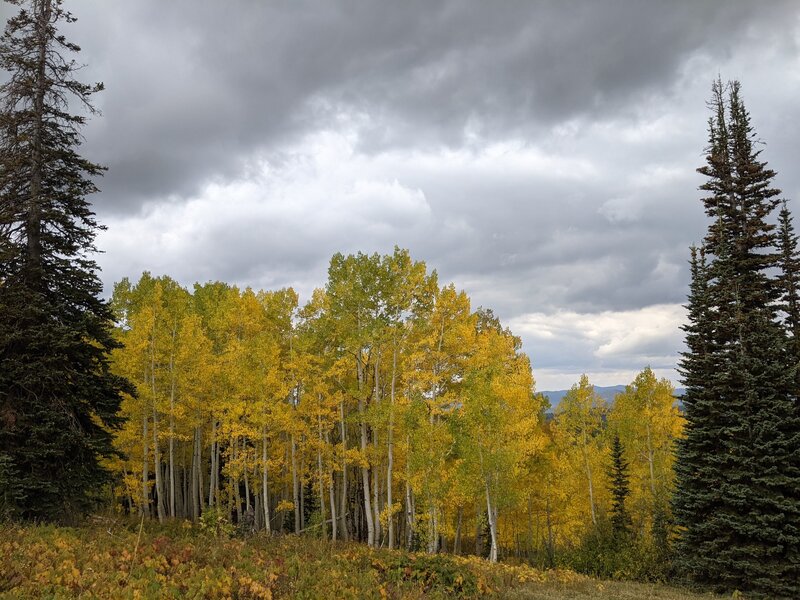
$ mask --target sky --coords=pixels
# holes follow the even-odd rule
[[[109,167],[92,202],[101,222],[108,227],[97,239],[106,294],[121,277],[136,279],[144,270],[173,277],[185,285],[214,279],[265,290],[293,286],[304,301],[325,282],[328,262],[334,252],[390,253],[396,244],[471,296],[474,307],[490,307],[523,341],[539,390],[566,389],[585,372],[596,385],[628,384],[645,365],[678,384],[676,366],[683,343],[689,247],[703,238],[706,221],[699,198],[710,90],[714,78],[738,79],[767,160],[785,197],[800,204],[800,173],[797,169],[800,101],[800,2],[572,0],[562,2],[450,0],[271,0],[64,0],[78,22],[61,27],[66,37],[82,46],[80,80],[106,83],[94,101],[101,113],[85,127],[84,155]],[[6,19],[14,7],[3,4],[0,15]]]

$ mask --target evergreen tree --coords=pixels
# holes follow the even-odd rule
[[[778,279],[780,285],[781,301],[781,307],[785,315],[785,327],[790,337],[789,346],[795,367],[795,393],[796,398],[800,389],[800,254],[798,250],[798,238],[794,231],[791,214],[785,200],[783,202],[779,217],[780,273]]]
[[[630,493],[629,480],[629,464],[624,455],[624,448],[620,440],[619,435],[615,435],[611,449],[611,456],[612,462],[609,471],[609,489],[612,498],[611,517],[612,530],[616,536],[621,537],[628,533],[631,520],[624,504]]]
[[[792,400],[794,363],[787,348],[787,336],[777,313],[780,285],[772,273],[779,261],[775,228],[768,220],[779,203],[775,198],[780,192],[771,187],[775,173],[759,160],[760,151],[754,150],[754,133],[736,81],[725,87],[718,81],[714,84],[707,165],[698,170],[709,179],[701,188],[709,194],[702,200],[711,222],[703,251],[692,250],[692,281],[689,298],[689,323],[685,328],[688,351],[682,356],[681,369],[685,384],[686,437],[679,442],[674,516],[682,529],[677,558],[680,567],[694,580],[726,589],[737,589],[771,597],[797,597],[800,592],[798,577],[800,538],[800,472],[798,468],[798,423]]]
[[[104,169],[77,154],[85,117],[69,111],[77,103],[92,112],[89,96],[103,86],[86,85],[71,78],[78,65],[67,56],[80,50],[57,31],[57,25],[75,19],[61,7],[61,0],[11,0],[22,8],[9,22],[0,41],[0,64],[10,76],[0,89],[0,365],[0,458],[5,476],[15,477],[14,511],[24,518],[68,520],[86,510],[108,476],[101,460],[112,453],[110,428],[116,425],[121,393],[128,385],[109,371],[108,352],[116,346],[111,334],[111,313],[106,302],[100,299],[101,285],[92,255],[98,224],[85,196],[97,191],[93,179]]]

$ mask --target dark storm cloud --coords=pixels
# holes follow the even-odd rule
[[[106,81],[108,89],[98,100],[106,120],[93,122],[87,134],[90,152],[112,167],[103,184],[105,207],[129,211],[154,198],[191,196],[208,180],[238,176],[254,152],[272,149],[313,129],[339,126],[341,119],[358,119],[360,151],[369,152],[396,146],[442,145],[461,146],[470,134],[486,139],[533,135],[558,122],[579,116],[603,117],[628,111],[633,102],[652,93],[673,93],[669,85],[686,56],[699,51],[723,56],[736,38],[761,23],[774,21],[782,11],[782,3],[642,2],[484,2],[470,1],[354,2],[154,1],[127,2],[103,0],[68,5],[81,18],[70,34],[83,44],[88,76]]]
[[[582,371],[605,374],[605,383],[620,383],[647,363],[669,375],[681,345],[680,325],[688,278],[688,245],[701,240],[706,224],[698,199],[709,88],[714,77],[740,78],[756,131],[767,143],[762,157],[780,172],[776,184],[800,202],[800,175],[796,174],[800,83],[800,6],[796,2],[589,0],[559,2],[451,0],[408,0],[403,2],[279,0],[65,0],[80,21],[63,31],[84,48],[82,80],[104,80],[108,89],[96,98],[103,117],[92,118],[85,132],[87,155],[110,167],[94,206],[109,229],[99,237],[104,284],[147,270],[171,275],[185,284],[215,279],[259,287],[296,286],[303,302],[314,287],[324,284],[327,261],[334,252],[390,252],[396,243],[471,295],[474,305],[490,306],[521,335],[535,367],[550,378],[540,384],[555,390]]]

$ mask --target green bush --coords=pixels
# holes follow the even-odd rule
[[[607,528],[601,526],[586,535],[580,545],[572,549],[564,550],[557,554],[556,559],[558,565],[595,577],[619,580],[630,580],[648,582],[665,582],[671,574],[671,561],[668,552],[654,541],[630,536],[616,536]]]
[[[227,514],[215,507],[211,507],[204,510],[199,520],[199,527],[201,531],[208,533],[217,538],[228,538],[232,536],[234,532],[234,527],[229,520]]]
[[[429,555],[389,554],[373,561],[372,566],[380,572],[387,582],[401,587],[410,583],[413,587],[419,586],[426,592],[439,592],[454,598],[470,598],[479,595],[478,579],[472,571],[465,569],[454,561],[452,557],[441,555]]]

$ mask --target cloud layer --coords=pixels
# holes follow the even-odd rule
[[[86,154],[110,167],[94,206],[109,229],[100,238],[105,285],[147,269],[170,274],[183,282],[217,279],[261,287],[296,286],[304,296],[323,283],[328,259],[336,251],[389,251],[396,243],[469,292],[476,305],[490,306],[523,337],[541,389],[567,385],[585,370],[600,383],[625,383],[647,363],[674,379],[687,281],[688,245],[701,239],[705,226],[697,191],[705,137],[706,101],[713,77],[739,78],[758,133],[767,143],[763,156],[780,173],[776,182],[788,198],[800,198],[800,177],[795,174],[800,68],[798,5],[794,3],[589,1],[558,3],[518,1],[495,3],[449,0],[376,3],[358,0],[271,2],[66,0],[80,21],[63,31],[83,47],[84,79],[104,81],[108,90],[96,98],[103,115],[86,127]],[[2,4],[0,16],[8,16],[12,7]]]

